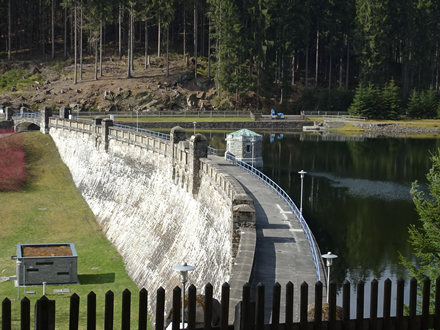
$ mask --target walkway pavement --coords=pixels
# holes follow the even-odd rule
[[[211,160],[237,180],[243,187],[247,194],[253,197],[257,216],[257,222],[256,226],[257,238],[253,278],[251,284],[253,301],[255,297],[257,283],[263,283],[266,289],[265,298],[265,324],[271,320],[272,298],[272,286],[277,282],[282,286],[280,323],[285,321],[285,286],[290,280],[294,285],[294,320],[299,320],[299,298],[300,286],[303,282],[307,282],[309,286],[309,303],[314,301],[314,288],[317,278],[311,251],[306,237],[296,217],[290,210],[287,205],[272,189],[257,178],[246,171],[218,156],[208,156]]]

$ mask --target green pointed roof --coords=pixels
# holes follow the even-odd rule
[[[236,136],[261,136],[261,135],[248,129],[242,129],[235,132],[233,132],[227,135]]]

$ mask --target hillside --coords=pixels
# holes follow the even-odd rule
[[[45,106],[58,108],[62,106],[68,106],[72,108],[79,104],[81,111],[91,110],[96,111],[123,110],[140,111],[163,110],[193,110],[200,109],[202,105],[205,110],[226,109],[243,109],[242,104],[234,105],[234,101],[217,93],[213,79],[207,78],[207,61],[198,59],[198,78],[194,78],[194,66],[190,65],[186,66],[184,56],[174,55],[170,56],[169,77],[166,76],[166,57],[151,56],[149,68],[144,69],[144,57],[135,58],[132,78],[127,79],[127,65],[125,57],[120,60],[114,55],[104,57],[102,65],[102,77],[100,77],[98,64],[98,80],[94,79],[95,70],[94,57],[90,56],[84,59],[82,80],[80,80],[78,63],[78,82],[74,85],[74,61],[70,58],[53,60],[49,57],[38,59],[6,62],[2,61],[1,66],[0,87],[2,91],[0,98],[0,104],[17,109],[24,106],[34,111]],[[251,97],[241,102],[246,104],[246,108],[257,107],[256,101]]]

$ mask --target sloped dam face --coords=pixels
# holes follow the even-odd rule
[[[109,140],[107,147],[91,134],[85,134],[79,131],[51,128],[50,133],[56,144],[63,160],[70,169],[74,182],[93,211],[107,238],[112,242],[124,259],[128,273],[140,289],[144,287],[148,290],[151,302],[155,301],[156,291],[161,286],[165,289],[168,302],[174,287],[180,285],[178,272],[171,270],[173,266],[180,264],[184,261],[197,268],[189,275],[189,283],[197,286],[201,292],[205,284],[209,282],[214,286],[214,290],[218,298],[223,283],[229,280],[231,269],[232,225],[231,204],[209,179],[202,176],[197,196],[189,193],[184,184],[173,179],[173,166],[168,158],[163,153],[115,140]]]

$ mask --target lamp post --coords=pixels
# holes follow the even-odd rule
[[[253,136],[251,140],[252,146],[252,167],[254,167],[254,145],[256,141],[255,138],[255,136]]]
[[[301,191],[300,208],[300,214],[302,215],[303,196],[303,183],[304,175],[308,172],[306,172],[302,170],[301,171],[297,173],[300,174],[301,182]]]
[[[196,133],[196,126],[197,122],[195,121],[193,122],[194,128],[194,136]]]
[[[329,291],[330,273],[330,269],[332,265],[333,259],[337,258],[338,256],[329,252],[326,254],[322,255],[322,258],[326,260],[326,265],[328,269],[327,289],[327,305],[329,301]]]
[[[193,270],[196,268],[193,266],[187,265],[186,261],[182,265],[178,265],[173,267],[173,270],[176,270],[180,272],[180,280],[182,284],[182,314],[181,312],[182,323],[180,329],[184,329],[184,311],[185,291],[185,285],[188,279],[188,272]]]

